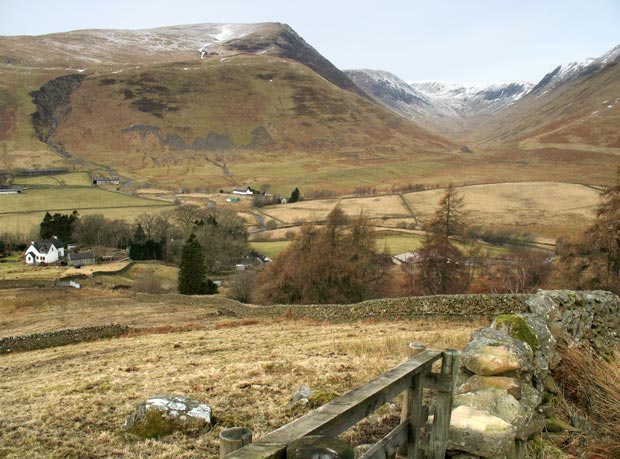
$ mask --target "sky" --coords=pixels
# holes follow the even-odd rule
[[[620,44],[620,0],[383,0],[303,0],[108,0],[95,2],[80,0],[0,0],[0,35],[35,35],[91,28],[141,29],[182,24],[280,22],[288,24],[312,46],[341,69],[369,68],[390,71],[405,80],[439,80],[475,84],[488,84],[500,81],[523,81],[536,82],[558,65],[601,55]]]

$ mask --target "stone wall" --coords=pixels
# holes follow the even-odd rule
[[[609,352],[620,343],[620,298],[608,292],[540,291],[526,299],[528,310],[523,313],[498,315],[490,327],[477,331],[461,354],[460,384],[454,401],[448,446],[452,457],[474,459],[484,458],[505,459],[519,458],[521,445],[547,429],[560,424],[554,417],[551,401],[557,396],[558,388],[550,372],[561,363],[558,346],[574,346],[585,342],[601,353]]]
[[[410,318],[416,316],[473,317],[494,317],[499,314],[508,314],[528,311],[526,301],[529,295],[489,294],[479,295],[452,295],[417,297],[390,298],[370,300],[355,304],[343,305],[281,305],[255,306],[238,303],[230,300],[221,304],[221,308],[229,310],[239,317],[284,316],[288,315],[292,318],[306,318],[318,320],[343,321],[370,319],[390,320]]]
[[[45,333],[41,333],[19,336],[8,337],[0,339],[0,354],[3,354],[18,351],[25,351],[59,346],[87,341],[93,341],[103,339],[116,337],[126,332],[130,328],[126,326],[115,324],[110,325],[72,329],[68,329]]]

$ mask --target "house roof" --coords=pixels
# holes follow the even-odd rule
[[[63,248],[63,244],[61,241],[56,238],[51,238],[53,239],[46,239],[39,243],[33,243],[33,244],[37,251],[41,253],[45,253],[49,251],[52,246],[56,247],[56,249],[59,249]]]
[[[73,261],[78,260],[82,260],[87,259],[96,258],[94,252],[83,252],[79,253],[69,253],[68,255],[68,259]]]

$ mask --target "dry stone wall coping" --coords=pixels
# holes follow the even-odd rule
[[[17,351],[26,351],[40,349],[103,339],[117,337],[127,332],[129,328],[128,326],[116,324],[82,328],[74,329],[66,329],[52,332],[8,337],[0,339],[0,354],[4,354]]]
[[[447,295],[412,297],[388,298],[369,300],[355,304],[301,305],[279,305],[255,306],[238,303],[228,303],[221,306],[242,317],[248,317],[265,316],[269,317],[289,315],[293,318],[305,318],[318,320],[343,321],[371,319],[390,320],[403,319],[420,316],[439,316],[456,318],[481,317],[494,317],[499,314],[509,314],[528,311],[526,301],[529,295],[489,294],[479,295]]]

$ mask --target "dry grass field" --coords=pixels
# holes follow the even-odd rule
[[[11,280],[32,280],[39,279],[52,280],[81,275],[90,276],[94,273],[111,273],[125,269],[130,263],[126,261],[122,262],[87,266],[78,269],[70,267],[56,265],[42,266],[34,266],[26,265],[21,259],[16,263],[4,263],[0,264],[0,280],[10,281]]]
[[[303,414],[304,409],[292,409],[287,406],[293,391],[303,383],[320,390],[342,394],[405,360],[409,341],[422,341],[435,348],[462,348],[474,330],[486,324],[422,320],[336,324],[279,318],[255,320],[241,320],[215,314],[220,300],[173,296],[132,298],[129,294],[103,294],[93,290],[31,292],[17,290],[2,292],[0,336],[62,328],[114,322],[144,327],[142,331],[115,339],[14,354],[0,355],[0,404],[2,411],[0,422],[0,457],[9,459],[25,458],[217,458],[218,433],[227,426],[249,427],[257,438]],[[213,429],[196,438],[177,434],[161,440],[137,440],[126,437],[120,429],[124,419],[141,400],[162,393],[184,394],[209,403],[217,420]],[[344,434],[353,444],[366,441],[370,432],[380,429],[400,411],[398,405],[389,405],[362,426]]]
[[[504,229],[533,234],[540,237],[554,240],[561,236],[572,234],[585,228],[593,219],[595,210],[599,202],[599,191],[591,187],[577,184],[531,182],[527,183],[510,183],[479,185],[458,188],[464,197],[464,209],[471,225],[483,225],[499,229]],[[445,190],[433,190],[408,194],[404,196],[421,224],[428,221],[435,211],[439,201],[444,194]]]
[[[313,221],[323,221],[327,215],[336,205],[340,204],[344,212],[350,215],[358,215],[363,212],[371,219],[396,218],[404,218],[411,217],[411,213],[402,198],[398,195],[386,195],[363,198],[329,199],[325,200],[301,201],[295,203],[265,208],[263,213],[278,221],[289,224],[298,222]]]
[[[578,184],[538,182],[475,185],[457,188],[464,197],[465,211],[470,225],[479,225],[499,230],[506,230],[531,234],[542,242],[553,244],[557,238],[579,232],[590,224],[599,201],[599,189]],[[303,201],[292,204],[264,207],[260,212],[282,224],[293,224],[309,221],[321,221],[339,203],[346,213],[353,216],[363,212],[379,226],[394,228],[403,224],[407,226],[415,225],[419,227],[430,220],[436,209],[441,198],[445,193],[445,188],[398,195],[389,195],[360,198],[349,198]],[[287,229],[272,233],[275,239],[282,237]]]

